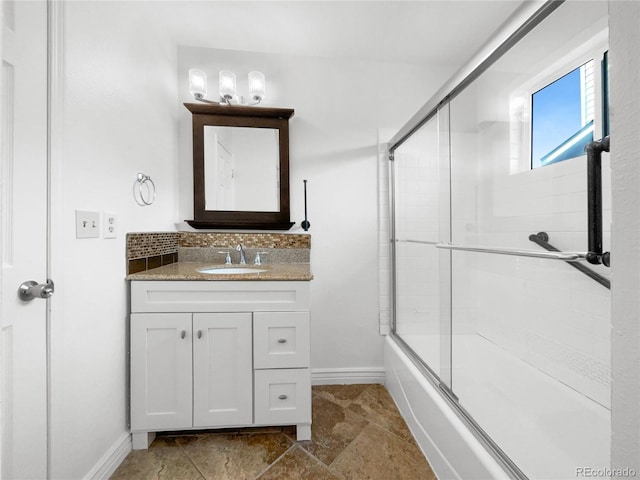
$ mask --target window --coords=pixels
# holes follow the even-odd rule
[[[595,108],[593,59],[532,94],[531,148],[531,167],[536,168],[579,156],[584,154],[584,147],[594,139],[594,114]]]
[[[601,65],[603,105],[602,109],[603,115],[603,137],[610,135],[609,110],[609,74],[608,51],[605,51],[603,57]]]

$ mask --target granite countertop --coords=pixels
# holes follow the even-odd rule
[[[178,262],[171,264],[137,273],[127,275],[126,280],[134,281],[139,280],[191,280],[224,281],[244,280],[249,281],[257,280],[268,281],[308,281],[313,279],[309,263],[288,263],[253,265],[230,265],[196,262]],[[256,273],[232,274],[209,274],[201,273],[197,270],[206,268],[252,268],[261,269],[267,271]]]

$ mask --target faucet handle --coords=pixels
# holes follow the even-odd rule
[[[232,264],[230,252],[228,251],[218,251],[219,254],[226,254],[225,263],[227,265],[228,265]]]
[[[266,255],[270,252],[266,252],[262,251],[264,252],[256,252],[256,254],[254,262],[255,265],[262,265],[262,262],[261,255]]]

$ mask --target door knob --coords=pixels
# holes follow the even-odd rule
[[[22,283],[18,289],[18,297],[23,301],[30,301],[36,298],[41,298],[46,299],[51,297],[55,290],[54,284],[52,280],[48,279],[46,284],[39,284],[34,281],[26,281]]]

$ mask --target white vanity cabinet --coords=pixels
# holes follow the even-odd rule
[[[134,449],[147,448],[156,431],[162,431],[268,425],[297,425],[297,440],[311,439],[311,394],[309,341],[309,282],[301,281],[131,281],[130,367],[131,371],[131,425]]]

